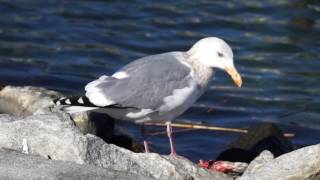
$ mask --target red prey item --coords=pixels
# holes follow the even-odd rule
[[[248,165],[247,163],[236,162],[220,161],[215,161],[211,160],[207,161],[203,160],[199,160],[199,161],[198,165],[206,169],[217,171],[225,173],[236,172],[236,173],[240,173],[244,172],[244,171]]]
[[[225,173],[227,173],[231,171],[232,171],[232,167],[228,164],[230,163],[226,163],[223,161],[218,161],[208,160],[210,161],[199,160],[199,161],[198,165],[206,169],[214,170],[217,171]]]

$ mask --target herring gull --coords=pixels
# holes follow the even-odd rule
[[[171,121],[187,110],[206,90],[216,68],[224,70],[230,75],[237,86],[241,87],[242,83],[242,79],[235,67],[233,61],[233,52],[229,45],[223,40],[216,37],[208,37],[200,40],[193,45],[190,50],[185,52],[177,51],[147,56],[133,61],[122,68],[110,76],[104,75],[97,79],[89,83],[85,87],[86,94],[82,96],[64,97],[54,100],[55,105],[62,105],[64,110],[69,113],[73,113],[85,111],[92,111],[105,113],[116,119],[138,122],[143,122],[151,120],[162,120],[167,122],[167,133],[170,144],[171,154],[176,155],[175,147],[172,138],[172,134]]]

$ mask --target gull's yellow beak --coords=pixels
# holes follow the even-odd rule
[[[230,75],[237,86],[240,87],[242,86],[242,79],[240,75],[236,69],[235,67],[229,67],[225,69],[229,75]]]

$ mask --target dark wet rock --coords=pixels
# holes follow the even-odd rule
[[[97,180],[121,180],[134,179],[138,180],[143,179],[152,179],[151,177],[147,177],[123,171],[118,171],[111,169],[106,169],[91,165],[81,165],[76,163],[63,161],[56,161],[48,160],[39,156],[31,155],[26,155],[16,151],[0,149],[0,179],[12,179],[10,180],[19,179],[45,179],[56,180],[61,179],[76,180],[80,179]]]
[[[110,141],[111,143],[132,151],[137,153],[142,152],[144,152],[144,146],[139,142],[135,140],[129,136],[127,135],[123,135],[123,134],[121,135],[113,135],[111,140]]]
[[[114,119],[104,114],[93,112],[81,112],[83,113],[72,114],[72,119],[83,134],[93,134],[101,138],[108,143],[111,143],[116,145],[133,151],[134,152],[144,152],[144,146],[130,135],[126,129],[121,128],[117,127]]]
[[[246,150],[252,151],[259,154],[260,153],[264,150],[268,150],[273,153],[276,157],[280,155],[291,151],[294,149],[292,144],[288,139],[283,136],[283,132],[275,125],[270,123],[265,123],[249,129],[248,133],[245,134],[237,140],[230,145],[231,148],[238,148]]]
[[[305,147],[282,155],[272,160],[270,155],[263,155],[266,157],[261,164],[261,166],[253,165],[248,165],[253,167],[247,169],[248,172],[245,172],[243,176],[238,179],[241,180],[245,180],[258,179],[262,180],[277,179],[287,179],[306,180],[304,179],[316,180],[320,179],[320,144],[316,145]],[[257,161],[253,161],[252,163],[257,163]]]
[[[250,162],[258,155],[263,151],[268,149],[276,157],[288,152],[292,151],[294,149],[292,143],[288,139],[283,136],[283,132],[275,125],[270,123],[265,123],[267,124],[262,124],[255,127],[249,129],[248,133],[245,134],[230,144],[230,149],[223,152],[217,157],[217,160],[223,160],[235,162],[239,161],[242,162]]]
[[[237,148],[230,148],[220,153],[218,157],[215,159],[218,161],[223,161],[240,162],[244,162],[248,163],[254,159],[258,154],[251,151],[241,149]]]
[[[114,134],[114,130],[115,120],[108,116],[104,114],[92,112],[81,112],[83,113],[78,113],[74,114],[71,116],[74,122],[75,122],[77,126],[83,134],[92,134],[96,135],[100,137],[107,142],[110,142],[112,139]]]

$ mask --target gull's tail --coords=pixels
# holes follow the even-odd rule
[[[63,97],[53,100],[53,103],[56,105],[63,106],[62,109],[62,110],[72,114],[73,113],[88,111],[93,110],[100,108],[91,103],[87,97],[83,96],[72,96],[68,97]]]

